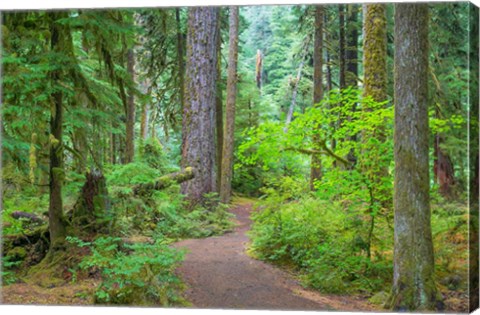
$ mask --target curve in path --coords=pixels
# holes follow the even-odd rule
[[[322,311],[329,310],[360,311],[370,311],[374,309],[364,301],[347,296],[340,296],[322,295],[313,291],[306,290],[289,274],[273,266],[249,257],[245,252],[249,240],[246,234],[251,225],[250,214],[252,210],[251,204],[238,204],[232,211],[235,215],[238,224],[234,231],[221,236],[202,239],[191,239],[182,241],[175,244],[175,248],[186,248],[187,252],[185,260],[178,270],[180,275],[188,287],[185,293],[186,299],[191,302],[193,307],[201,308],[245,309],[258,310],[262,309],[277,310],[313,310]]]

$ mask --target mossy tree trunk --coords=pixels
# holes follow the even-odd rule
[[[387,50],[387,30],[386,9],[385,4],[364,4],[363,10],[364,38],[363,44],[364,48],[363,64],[364,68],[364,95],[371,96],[376,102],[381,102],[387,100],[387,70],[386,66]]]
[[[50,246],[50,251],[54,252],[62,248],[66,234],[66,223],[64,219],[62,193],[62,183],[64,176],[62,135],[63,137],[63,95],[60,83],[62,79],[62,71],[60,65],[56,64],[52,69],[49,75],[53,89],[51,100],[52,100],[51,108],[50,127],[51,138],[50,141],[50,159],[49,174],[50,178],[49,185],[49,212]],[[51,41],[50,46],[52,52],[58,54],[64,54],[66,28],[56,21],[66,17],[66,13],[62,12],[49,12]]]
[[[226,203],[230,202],[232,191],[233,163],[234,138],[235,120],[235,113],[237,89],[237,73],[239,29],[239,6],[230,6],[229,33],[229,55],[228,64],[227,87],[226,119],[225,132],[223,144],[222,165],[221,170],[222,174],[221,178],[220,195],[221,202]]]
[[[134,156],[134,135],[135,113],[135,103],[134,90],[129,88],[128,94],[126,112],[126,133],[125,140],[126,138],[125,155],[125,164],[132,163]],[[135,79],[135,69],[134,71],[135,63],[135,58],[133,49],[129,49],[127,53],[127,71],[133,82]]]
[[[181,183],[185,182],[194,178],[194,168],[188,167],[183,170],[178,172],[167,174],[162,176],[152,183],[139,184],[133,187],[133,191],[134,195],[145,195],[150,194],[154,190],[161,190],[166,188],[170,186],[175,183]]]
[[[358,84],[358,41],[359,37],[358,26],[358,12],[361,7],[355,4],[348,4],[347,7],[346,18],[347,22],[346,27],[346,37],[345,60],[346,64],[345,69],[345,83],[347,87],[352,87],[357,88]],[[357,158],[353,149],[351,149],[346,158],[352,163],[352,167],[356,164]],[[356,134],[349,137],[349,141],[357,142],[358,138]],[[357,104],[354,104],[350,110],[353,112],[356,111]],[[350,116],[346,118],[350,121],[351,117]]]
[[[323,30],[324,10],[324,6],[317,5],[315,8],[315,23],[314,46],[314,52],[313,56],[314,62],[314,79],[313,103],[315,107],[322,100],[323,96]],[[322,172],[321,157],[318,155],[312,155],[311,158],[310,181],[310,188],[312,191],[315,189],[314,185],[315,181],[320,180],[322,176]],[[313,140],[316,143],[321,139],[316,135]]]
[[[431,219],[429,199],[429,154],[428,96],[428,4],[396,4],[395,9],[395,116],[394,145],[395,162],[394,203],[395,214],[394,223],[394,272],[392,293],[387,306],[396,311],[423,311],[440,309],[441,303],[434,279],[434,259],[431,226]]]
[[[364,75],[364,97],[370,97],[376,102],[383,102],[387,100],[387,29],[386,8],[385,4],[363,4],[363,32],[364,36],[363,41],[364,53],[363,57]],[[374,130],[362,132],[361,154],[358,158],[359,166],[365,176],[367,185],[370,192],[370,199],[368,212],[370,217],[369,228],[369,232],[367,238],[368,247],[370,248],[375,224],[375,217],[377,212],[385,214],[391,208],[392,198],[390,189],[384,183],[384,178],[388,176],[388,165],[390,161],[385,158],[389,156],[385,146],[376,146],[372,147],[370,139],[372,138],[377,139],[379,143],[383,144],[386,139],[383,124]],[[363,111],[368,112],[373,109],[364,106]],[[370,258],[370,251],[368,251],[368,258]]]
[[[181,190],[191,202],[200,202],[204,194],[216,191],[216,167],[215,118],[216,74],[217,58],[216,49],[217,39],[218,7],[190,7],[188,13],[188,25],[186,54],[185,91],[185,103],[183,112],[182,131],[182,164],[184,168],[190,166],[195,169],[195,176],[193,180],[181,184]]]

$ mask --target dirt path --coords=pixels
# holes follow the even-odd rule
[[[338,310],[351,311],[356,310],[371,311],[376,309],[364,301],[347,296],[340,296],[322,295],[316,292],[303,289],[293,277],[285,272],[273,266],[250,257],[244,252],[249,239],[246,234],[251,224],[249,217],[252,208],[251,204],[238,204],[232,211],[236,216],[238,225],[233,232],[217,237],[185,240],[174,244],[178,248],[187,248],[188,252],[185,261],[178,271],[188,286],[185,297],[197,308],[255,309],[286,310]]]

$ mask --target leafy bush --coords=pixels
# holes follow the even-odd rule
[[[372,292],[380,290],[386,286],[390,280],[391,274],[391,263],[378,255],[371,259],[367,259],[365,241],[362,237],[364,227],[362,221],[361,213],[342,210],[341,201],[333,201],[322,200],[312,197],[306,197],[286,203],[279,203],[278,195],[266,198],[260,205],[263,209],[253,215],[254,224],[250,234],[252,238],[251,249],[259,258],[280,263],[291,263],[303,273],[303,279],[305,283],[324,292],[333,293],[343,293],[359,291]]]
[[[154,244],[122,244],[121,238],[101,237],[92,242],[85,242],[77,238],[69,237],[68,240],[80,247],[90,247],[91,255],[84,258],[79,265],[79,269],[91,272],[99,272],[102,281],[95,291],[95,302],[101,304],[160,305],[165,306],[177,305],[183,303],[179,293],[183,286],[181,281],[174,273],[175,268],[183,259],[184,253],[165,245],[158,241]]]

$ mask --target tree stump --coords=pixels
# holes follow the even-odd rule
[[[73,209],[71,221],[73,226],[79,228],[84,232],[91,233],[106,232],[107,226],[107,222],[111,219],[110,212],[110,201],[106,184],[106,180],[102,173],[96,169],[86,174],[86,181],[82,189],[78,200]]]

